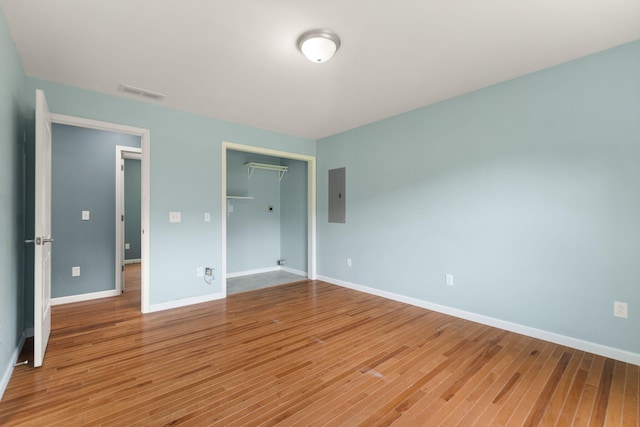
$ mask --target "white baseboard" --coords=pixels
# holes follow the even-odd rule
[[[231,278],[245,276],[249,275],[265,273],[269,272],[278,271],[280,270],[280,266],[275,266],[273,267],[262,268],[229,273],[228,272],[226,278]]]
[[[14,366],[17,362],[19,357],[27,335],[25,330],[22,334],[20,339],[9,360],[9,362],[5,369],[1,379],[0,380],[0,399],[1,401],[10,380],[12,374],[14,370]]]
[[[225,298],[226,294],[222,292],[219,293],[211,294],[195,297],[182,299],[163,303],[153,304],[150,307],[150,312],[154,312],[177,308],[186,306]]]
[[[304,271],[291,268],[283,266],[280,266],[280,270],[293,274],[299,275],[304,277],[306,278],[308,277],[308,273]]]
[[[51,300],[51,305],[58,305],[78,302],[91,300],[109,297],[117,296],[122,293],[117,290],[110,290],[108,291],[104,291],[82,294],[53,298]]]
[[[471,321],[554,343],[632,364],[640,365],[640,354],[571,337],[486,316],[401,295],[324,276],[319,275],[317,279],[336,285],[412,305]]]
[[[125,259],[124,262],[124,264],[132,264],[141,263],[141,259]]]

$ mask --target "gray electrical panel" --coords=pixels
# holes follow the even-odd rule
[[[329,195],[328,206],[328,221],[331,223],[345,223],[346,219],[346,168],[329,169],[328,182]]]

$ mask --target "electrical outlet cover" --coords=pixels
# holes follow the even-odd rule
[[[447,286],[453,286],[454,282],[453,275],[451,274],[446,274],[445,278],[445,282]]]
[[[623,302],[619,302],[617,301],[615,302],[614,303],[614,315],[615,317],[624,318],[628,318],[628,304]]]

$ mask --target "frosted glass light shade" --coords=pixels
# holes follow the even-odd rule
[[[315,63],[320,63],[325,62],[332,57],[340,46],[340,38],[334,33],[327,30],[313,30],[305,33],[298,39],[298,45],[302,53],[311,61]]]

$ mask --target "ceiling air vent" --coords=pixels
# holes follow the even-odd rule
[[[164,99],[166,95],[156,92],[151,91],[130,85],[121,83],[118,88],[119,91],[130,93],[136,95],[145,97],[160,101]]]

